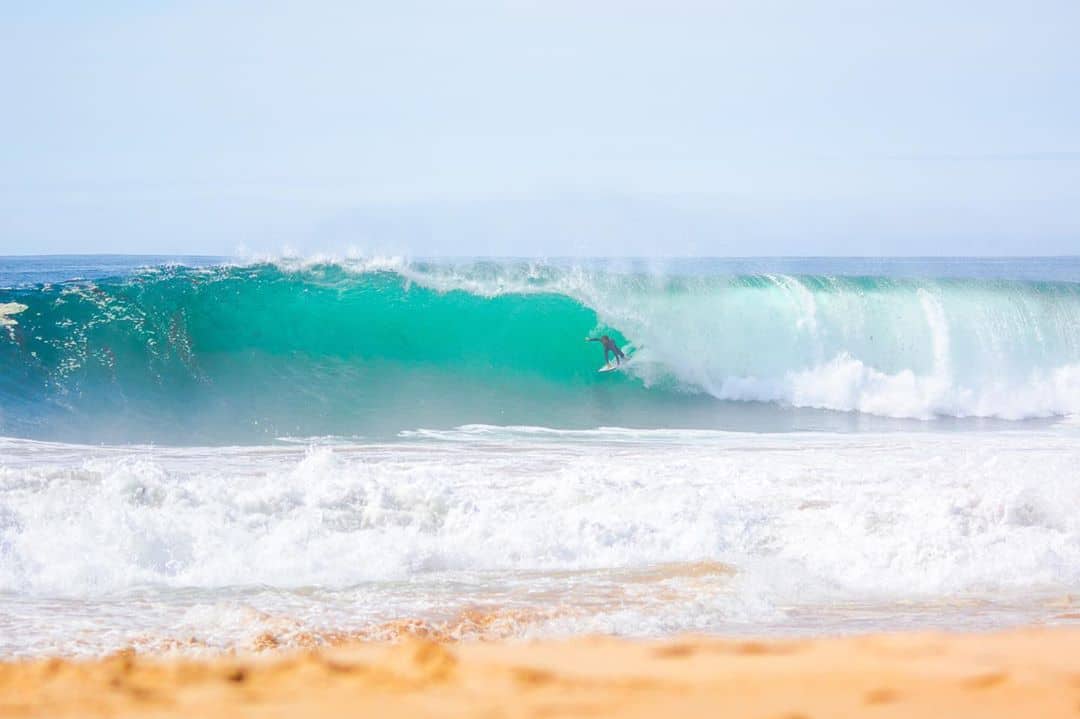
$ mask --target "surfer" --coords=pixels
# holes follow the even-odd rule
[[[614,354],[616,365],[621,364],[621,360],[625,358],[625,355],[613,340],[605,334],[598,338],[587,338],[586,341],[593,342],[601,342],[603,346],[604,350],[605,365],[609,364],[609,352]]]

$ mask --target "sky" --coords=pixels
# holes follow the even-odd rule
[[[1080,254],[1080,2],[995,2],[717,0],[713,2],[609,0],[374,2],[340,0],[200,2],[1,0],[0,5],[0,139],[0,254],[75,253],[514,255],[1049,255]]]

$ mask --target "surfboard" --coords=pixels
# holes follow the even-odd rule
[[[598,373],[606,373],[614,371],[619,369],[619,365],[612,363],[608,363],[597,369]]]

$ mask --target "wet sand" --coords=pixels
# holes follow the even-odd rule
[[[1080,715],[1080,627],[1022,629],[990,634],[903,633],[871,636],[770,641],[730,640],[696,637],[653,642],[590,638],[529,643],[499,642],[442,643],[416,638],[399,643],[356,643],[300,653],[271,653],[200,660],[142,656],[129,652],[94,661],[46,660],[0,663],[0,716],[250,717],[526,717],[802,717],[1074,717]]]

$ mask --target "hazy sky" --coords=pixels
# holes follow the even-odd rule
[[[551,255],[1059,254],[1080,252],[1080,1],[771,2],[767,0],[462,2],[307,0],[303,2],[179,2],[7,0],[0,3],[0,138],[0,254],[51,252],[330,252]]]

